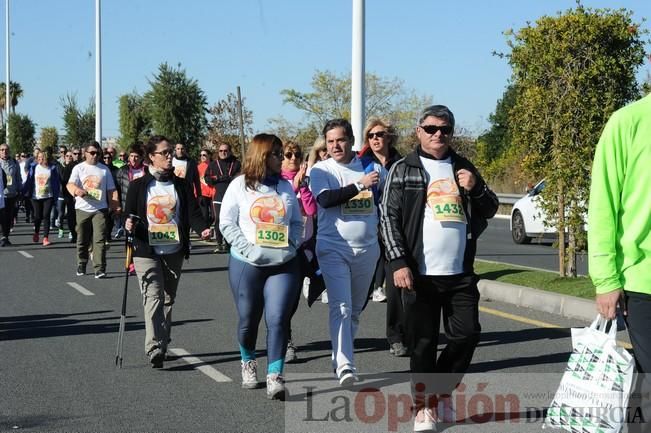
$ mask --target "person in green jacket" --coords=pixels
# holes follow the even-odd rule
[[[651,168],[651,94],[615,112],[607,122],[595,152],[592,173],[588,219],[589,272],[596,289],[596,302],[599,313],[607,319],[615,319],[618,306],[625,318],[634,352],[638,373],[651,373],[651,286]],[[651,388],[649,380],[645,379],[643,385],[647,391]]]

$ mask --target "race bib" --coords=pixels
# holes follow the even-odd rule
[[[465,223],[466,221],[462,203],[461,197],[457,195],[447,195],[443,196],[437,196],[428,198],[428,203],[431,208],[436,221],[447,222],[456,222]]]
[[[289,246],[288,241],[288,225],[266,223],[256,223],[256,245],[265,247],[278,248],[284,248]]]
[[[354,197],[347,202],[342,205],[342,215],[369,215],[373,213],[374,209],[373,194],[371,190],[365,190],[360,192]]]
[[[102,190],[97,188],[88,188],[86,191],[88,196],[97,201],[101,201],[102,197]]]
[[[168,245],[177,244],[180,242],[178,228],[177,224],[149,224],[149,244],[153,246],[156,245]]]
[[[38,186],[36,192],[37,197],[44,197],[49,195],[50,193],[49,184],[45,184],[47,185]]]
[[[10,175],[6,175],[7,181],[6,187],[7,185],[7,187],[12,186],[13,182],[13,177]]]
[[[135,180],[143,176],[144,176],[144,169],[139,169],[141,170],[134,170],[132,173],[132,179]]]

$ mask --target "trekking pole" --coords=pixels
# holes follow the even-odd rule
[[[126,252],[125,267],[125,275],[121,314],[119,327],[115,363],[118,368],[122,368],[122,363],[123,343],[125,330],[126,320],[127,290],[128,286],[129,272],[130,265],[132,261],[133,243],[133,234],[135,227],[132,227],[132,230],[127,232],[125,243]],[[129,215],[135,225],[139,219],[136,215]]]

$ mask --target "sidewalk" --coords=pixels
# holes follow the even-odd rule
[[[479,291],[483,300],[494,300],[558,315],[569,318],[581,319],[592,322],[596,316],[597,311],[594,301],[567,295],[506,283],[483,279],[478,282]]]

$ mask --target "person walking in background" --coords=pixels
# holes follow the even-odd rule
[[[72,146],[68,152],[70,152],[72,156],[69,164],[65,166],[62,172],[61,182],[65,206],[65,210],[68,228],[69,230],[69,239],[70,243],[76,244],[77,240],[76,220],[75,199],[70,193],[67,187],[74,166],[80,163],[81,149],[77,146]]]
[[[112,233],[114,227],[117,227],[118,231],[121,230],[121,215],[115,213],[110,210],[107,218],[106,233],[106,240],[105,242],[107,249],[110,247],[110,241]],[[107,151],[102,154],[102,159],[103,163],[109,170],[111,174],[112,179],[118,193],[118,199],[120,198],[119,194],[119,190],[117,187],[117,175],[118,169],[113,163],[113,156]],[[114,148],[112,152],[115,152]]]
[[[404,305],[405,335],[411,356],[410,363],[413,384],[422,383],[428,386],[425,392],[414,392],[415,410],[414,431],[434,430],[441,414],[421,398],[423,394],[433,395],[443,402],[443,396],[449,396],[470,364],[480,336],[478,278],[474,271],[474,261],[478,237],[488,225],[487,219],[492,218],[499,206],[498,198],[488,187],[472,163],[455,152],[451,146],[455,122],[453,113],[444,105],[434,105],[424,109],[417,122],[416,132],[419,142],[417,148],[391,167],[381,205],[381,234],[395,286],[401,291]],[[437,359],[441,313],[448,343]],[[456,373],[443,383],[431,384],[430,373]]]
[[[77,227],[77,276],[85,275],[92,238],[95,278],[104,278],[106,274],[106,229],[109,209],[118,214],[122,212],[113,178],[108,168],[104,164],[100,164],[101,150],[99,143],[92,141],[84,147],[85,161],[74,166],[67,184],[67,189],[75,199],[75,204]]]
[[[284,147],[283,152],[284,156],[281,169],[281,177],[291,183],[299,204],[304,225],[304,232],[299,244],[299,248],[307,241],[313,238],[314,234],[314,222],[313,220],[317,210],[316,201],[309,188],[309,178],[307,175],[307,162],[302,162],[303,154],[301,149],[296,143],[288,142]],[[298,293],[293,306],[289,322],[288,333],[288,340],[285,358],[286,363],[294,362],[297,358],[296,353],[298,349],[294,343],[292,336],[291,320],[297,310],[300,299],[300,293]],[[305,277],[304,272],[301,276]]]
[[[36,164],[30,167],[27,180],[25,184],[24,195],[31,199],[34,212],[34,233],[32,238],[34,243],[38,243],[40,230],[43,222],[43,236],[42,245],[45,247],[51,244],[49,239],[50,225],[50,217],[55,198],[59,196],[59,190],[61,186],[57,167],[52,158],[50,150],[46,149],[45,151],[39,153],[36,160]]]
[[[19,161],[18,160],[20,171],[20,191],[23,191],[29,169],[32,159],[30,156],[25,153],[21,153]],[[25,222],[30,224],[33,211],[30,199],[26,199],[22,194],[19,194],[18,202],[22,204],[25,210]]]
[[[335,119],[327,122],[323,129],[323,133],[330,158],[315,164],[310,173],[310,188],[318,203],[318,219],[316,253],[328,293],[329,309],[329,324],[332,349],[332,363],[341,386],[348,386],[358,380],[354,358],[354,339],[358,329],[360,316],[367,299],[376,264],[380,253],[378,242],[378,217],[376,201],[383,186],[386,173],[382,166],[369,160],[363,161],[352,151],[354,140],[352,127],[346,119]]]
[[[143,298],[145,329],[145,351],[153,368],[162,368],[168,345],[171,340],[172,311],[175,301],[184,258],[189,259],[189,237],[191,228],[204,239],[210,238],[210,228],[202,219],[191,189],[191,185],[174,175],[172,146],[164,136],[153,136],[148,140],[144,151],[150,164],[144,175],[134,180],[127,190],[125,209],[126,216],[125,229],[134,234],[133,262]],[[139,154],[137,148],[131,147],[130,154]],[[131,215],[138,215],[138,221],[132,220]],[[130,156],[131,161],[136,158]]]
[[[648,375],[651,371],[651,259],[651,173],[649,167],[651,156],[649,141],[651,134],[651,94],[615,112],[607,122],[596,148],[593,164],[588,217],[589,272],[596,289],[597,310],[605,319],[615,319],[618,307],[626,321],[636,363],[638,378],[634,395],[641,396],[642,412],[646,417],[645,423],[629,424],[629,431],[651,431],[648,415],[651,411],[651,380]],[[638,404],[632,397],[629,406],[634,407]]]
[[[59,189],[59,195],[56,200],[57,213],[58,215],[55,225],[58,229],[58,238],[63,238],[65,234],[63,223],[64,217],[67,221],[70,217],[67,211],[68,208],[66,202],[66,188],[63,187]],[[65,185],[63,181],[67,167],[72,164],[73,156],[71,150],[66,150],[63,156],[63,163],[57,164],[57,171],[62,185]],[[68,221],[68,226],[70,226],[70,222]]]
[[[17,211],[18,201],[22,187],[21,178],[20,165],[15,159],[11,157],[9,145],[2,143],[0,146],[0,169],[4,174],[6,179],[3,190],[5,211],[3,213],[2,220],[0,220],[0,225],[2,225],[2,237],[0,240],[0,247],[12,245],[9,239],[11,230],[13,226]]]
[[[223,198],[228,187],[231,182],[239,173],[241,169],[241,164],[232,153],[230,145],[226,143],[221,143],[218,147],[217,151],[218,155],[217,159],[211,162],[206,172],[205,177],[206,183],[214,188],[214,194],[212,199],[215,218],[215,235],[217,243],[217,248],[213,251],[216,253],[224,253],[228,251],[228,247],[219,229],[219,216]]]
[[[376,269],[374,279],[374,288],[371,299],[375,302],[387,302],[386,317],[386,332],[391,354],[398,357],[407,355],[407,350],[404,344],[403,313],[400,291],[393,285],[393,278],[386,278],[386,271],[387,265],[383,243],[380,242],[381,253]],[[381,119],[376,118],[369,121],[364,132],[365,141],[362,149],[359,153],[360,157],[369,157],[389,171],[395,162],[402,158],[395,146],[397,135],[395,128]]]
[[[308,164],[308,174],[309,176],[309,171],[317,162],[322,161],[329,157],[326,146],[324,137],[318,137],[315,141],[310,151],[307,162]]]
[[[193,199],[196,199],[197,195],[200,194],[201,189],[198,171],[197,168],[197,162],[189,156],[185,145],[181,143],[177,143],[175,146],[175,151],[173,161],[174,172],[176,176],[186,181],[193,189]]]
[[[127,163],[117,171],[116,178],[116,187],[121,203],[122,210],[126,207],[126,199],[130,185],[134,181],[139,178],[144,176],[147,168],[143,165],[144,153],[144,149],[142,143],[135,143],[129,146]],[[118,239],[124,234],[124,230],[121,227],[116,233],[115,238]]]
[[[259,324],[264,311],[267,330],[267,398],[284,400],[286,392],[283,375],[285,353],[287,345],[289,321],[295,301],[299,293],[300,273],[297,250],[303,234],[303,222],[299,205],[292,185],[281,177],[283,147],[280,138],[270,134],[257,134],[248,147],[242,175],[232,181],[223,198],[220,213],[220,228],[226,241],[230,244],[229,281],[238,313],[238,338],[242,363],[242,388],[252,389],[258,387],[256,354],[255,349]]]
[[[198,193],[198,203],[203,216],[207,223],[211,224],[214,220],[212,209],[212,201],[214,194],[214,187],[208,184],[205,178],[206,172],[212,160],[211,154],[209,150],[204,147],[200,152],[200,161],[197,167],[200,183],[200,190]]]

